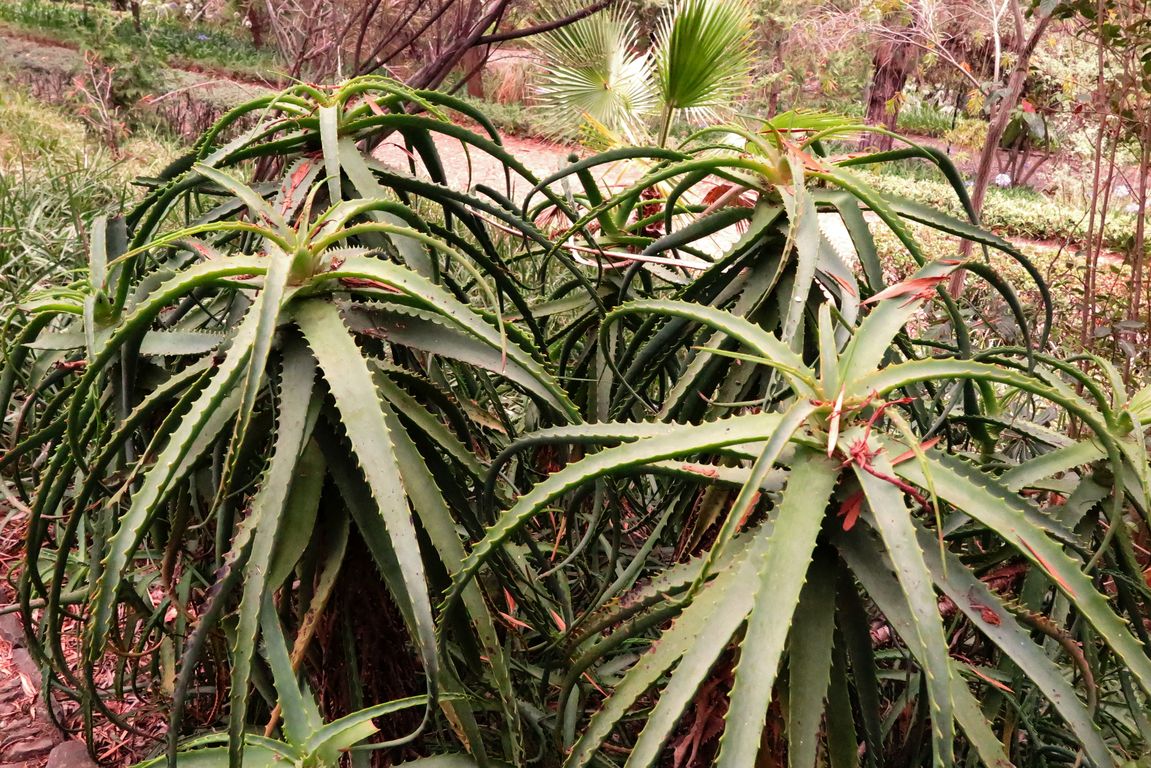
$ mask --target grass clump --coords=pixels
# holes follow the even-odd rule
[[[137,176],[155,173],[174,157],[174,147],[166,140],[151,134],[140,134],[128,139],[116,156],[87,133],[84,123],[66,111],[40,103],[17,89],[6,89],[0,93],[0,313],[5,313],[15,298],[40,283],[74,274],[84,264],[87,226],[95,215],[122,208],[136,197],[138,188],[130,184]]]

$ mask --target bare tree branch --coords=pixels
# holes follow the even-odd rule
[[[559,29],[588,17],[612,5],[616,0],[601,0],[571,15],[545,23],[522,29],[482,36],[476,41],[476,45],[493,44],[540,34]]]

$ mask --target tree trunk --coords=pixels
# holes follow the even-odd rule
[[[1029,72],[1030,59],[1052,17],[1049,13],[1038,16],[1036,26],[1019,53],[1008,80],[1004,95],[995,107],[978,163],[972,194],[972,202],[975,213],[979,216],[991,179],[993,166],[1001,140],[1011,119],[1011,115],[1018,104]],[[965,271],[957,269],[951,276],[949,287],[951,294],[958,297],[962,292]],[[970,256],[972,245],[971,240],[963,240],[961,247],[961,257],[965,259]]]
[[[900,96],[918,57],[918,49],[907,43],[883,41],[873,57],[873,76],[866,95],[867,106],[866,119],[869,124],[883,126],[890,131],[895,131],[900,105]],[[891,136],[882,134],[866,134],[861,138],[860,149],[874,148],[884,152],[892,148],[893,140]]]
[[[253,46],[258,49],[263,48],[265,41],[265,20],[260,12],[257,8],[254,0],[250,0],[245,4],[244,11],[244,18],[247,22],[251,36]]]
[[[485,61],[488,55],[487,46],[479,46],[468,49],[462,58],[461,63],[466,80],[466,91],[469,97],[480,99],[484,98],[483,74]]]

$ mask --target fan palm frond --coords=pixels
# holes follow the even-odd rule
[[[751,14],[745,0],[679,0],[672,11],[662,19],[657,29],[654,51],[656,86],[664,112],[664,133],[674,111],[687,111],[695,117],[713,118],[717,109],[732,102],[746,84],[750,69],[750,52]]]
[[[577,128],[586,117],[612,130],[628,134],[647,116],[655,112],[656,96],[652,84],[652,68],[650,56],[635,49],[638,29],[634,15],[627,9],[616,7],[540,36],[535,43],[548,62],[540,90],[541,100],[550,120],[561,130]],[[576,8],[570,3],[560,3],[546,14],[558,18],[571,13]]]

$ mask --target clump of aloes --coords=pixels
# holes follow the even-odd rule
[[[159,185],[127,219],[97,221],[86,281],[31,297],[21,310],[29,319],[9,352],[0,392],[5,408],[21,383],[21,418],[0,467],[35,478],[20,595],[34,650],[56,684],[85,702],[86,717],[102,716],[129,727],[106,699],[125,689],[151,690],[158,668],[172,697],[171,754],[205,671],[226,647],[230,763],[264,757],[269,744],[246,740],[260,635],[273,644],[289,634],[291,671],[276,673],[281,695],[309,652],[333,599],[349,539],[362,539],[380,570],[380,591],[399,608],[426,680],[426,695],[403,703],[426,711],[418,736],[442,707],[465,733],[478,732],[477,714],[457,702],[457,662],[436,651],[432,598],[465,555],[460,530],[483,530],[467,499],[485,479],[483,458],[500,450],[487,425],[500,418],[516,430],[508,407],[528,401],[543,422],[578,422],[580,415],[534,349],[531,334],[508,329],[499,305],[527,307],[477,212],[493,215],[539,243],[547,238],[506,210],[375,162],[357,147],[358,138],[401,128],[420,147],[429,168],[440,168],[432,135],[448,132],[527,174],[499,145],[497,135],[463,131],[445,116],[454,108],[484,119],[450,96],[414,93],[382,78],[364,78],[330,90],[301,86],[235,110],[165,175]],[[516,717],[506,657],[487,606],[474,590],[466,602],[464,667],[487,670],[472,681],[499,693],[498,709],[510,723]],[[349,732],[285,721],[291,753],[333,755],[375,731],[365,716]],[[288,161],[278,183],[247,184],[234,171],[260,158]],[[124,646],[149,663],[117,666],[114,691],[97,686],[95,670]],[[262,121],[230,143],[217,145],[219,133],[242,116],[265,112]],[[73,619],[83,628],[83,657],[66,653],[62,636]],[[508,755],[518,754],[520,738],[512,727],[503,739]],[[414,117],[405,108],[414,102],[432,114]],[[76,552],[99,553],[87,563]]]

